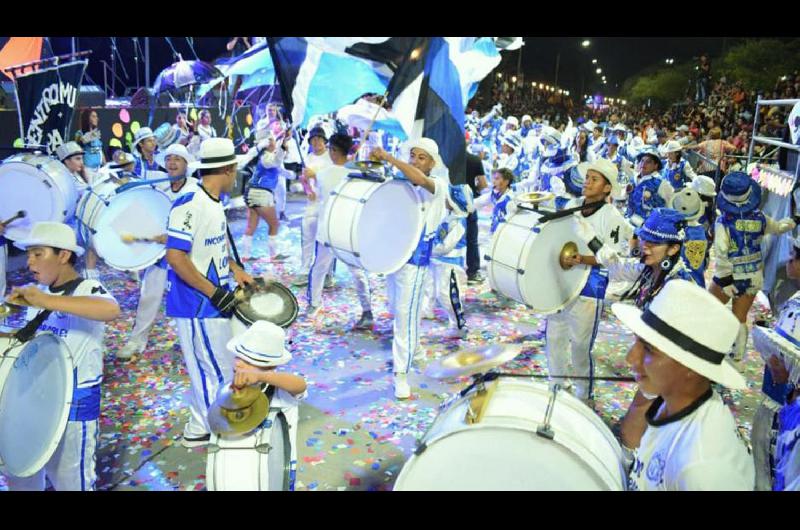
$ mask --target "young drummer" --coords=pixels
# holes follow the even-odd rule
[[[48,314],[37,331],[51,332],[64,340],[72,356],[75,370],[75,383],[67,426],[54,454],[38,473],[26,478],[7,476],[10,490],[45,490],[45,476],[57,490],[93,490],[96,478],[95,455],[99,425],[103,363],[105,322],[115,319],[121,314],[117,302],[98,280],[81,278],[75,269],[75,263],[84,250],[78,246],[73,230],[66,224],[41,221],[34,226],[27,240],[16,242],[17,246],[28,252],[28,268],[39,285],[14,289],[8,300],[32,306],[27,315],[29,321],[34,320],[42,310]]]
[[[495,232],[500,223],[504,222],[508,212],[509,204],[513,204],[511,200],[514,192],[512,185],[514,181],[514,175],[510,170],[503,168],[493,172],[492,177],[493,188],[489,192],[484,192],[481,196],[474,200],[474,205],[476,210],[489,204],[493,205],[491,226],[490,233]]]

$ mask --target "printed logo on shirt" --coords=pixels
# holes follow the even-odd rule
[[[620,227],[618,226],[610,233],[610,238],[614,240],[614,244],[618,244],[619,240],[619,235]]]
[[[205,239],[205,246],[212,246],[217,245],[225,241],[226,234],[222,234],[214,237],[208,238]]]
[[[102,286],[96,286],[98,287],[93,287],[91,290],[91,294],[95,294],[99,293],[103,295],[108,293],[107,292]]]
[[[183,224],[183,228],[187,231],[191,231],[192,213],[189,211],[187,211],[185,217]]]
[[[660,484],[662,480],[666,463],[665,456],[661,451],[653,454],[649,465],[646,473],[647,479],[656,484]]]

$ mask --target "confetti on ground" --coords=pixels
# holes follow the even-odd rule
[[[297,490],[390,490],[402,466],[438,414],[440,404],[471,383],[469,377],[443,383],[423,376],[427,364],[466,345],[477,346],[498,343],[521,344],[524,351],[502,368],[504,372],[545,374],[547,364],[542,337],[543,319],[520,304],[490,292],[488,284],[467,287],[464,305],[470,331],[466,341],[440,338],[447,327],[445,314],[438,309],[434,320],[422,320],[421,351],[409,377],[415,396],[406,402],[394,401],[391,371],[392,320],[387,311],[384,277],[370,274],[376,323],[371,333],[350,331],[360,314],[360,307],[346,267],[336,267],[334,288],[323,291],[324,313],[314,323],[305,317],[305,288],[291,287],[300,301],[300,316],[289,331],[293,359],[287,370],[303,375],[309,384],[309,396],[299,409]],[[156,322],[145,353],[131,363],[115,359],[115,352],[125,343],[130,332],[138,300],[138,285],[130,275],[100,265],[103,281],[121,304],[123,316],[107,325],[102,409],[97,454],[98,490],[204,490],[206,449],[185,449],[178,442],[188,415],[187,405],[189,382],[173,323],[162,314]],[[302,271],[299,264],[301,200],[294,198],[288,205],[291,222],[281,227],[278,250],[291,256],[285,263],[272,264],[266,258],[266,226],[261,222],[253,244],[255,258],[245,264],[253,275],[269,274],[288,286]],[[633,339],[606,307],[594,349],[596,375],[629,375],[624,357]],[[747,437],[759,399],[763,362],[752,349],[741,367],[750,384],[747,390],[722,393]],[[622,418],[635,389],[631,383],[599,382],[596,387],[595,409],[609,427]],[[244,231],[244,210],[230,211],[231,230],[237,238]],[[31,281],[22,269],[10,271],[9,285],[17,285]],[[480,212],[481,246],[488,245],[488,213]],[[758,301],[751,312],[751,320],[773,318]],[[0,490],[6,486],[0,475]]]

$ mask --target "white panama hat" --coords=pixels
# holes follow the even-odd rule
[[[84,254],[84,249],[78,246],[75,233],[71,227],[64,223],[52,222],[37,222],[33,227],[27,238],[14,243],[19,249],[26,250],[31,247],[43,246],[72,251],[79,257]]]
[[[285,331],[280,326],[265,320],[258,320],[243,333],[227,342],[227,349],[237,357],[252,365],[264,368],[279,366],[287,363],[291,360],[292,356],[285,346]]]

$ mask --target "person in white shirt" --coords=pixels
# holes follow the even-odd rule
[[[331,192],[346,178],[350,170],[344,167],[353,144],[353,140],[349,135],[338,133],[331,136],[328,149],[333,164],[320,170],[316,175],[316,182],[320,212],[324,209]],[[315,232],[315,240],[314,255],[308,278],[308,285],[306,295],[309,303],[308,312],[313,318],[318,315],[322,306],[322,293],[325,277],[331,274],[331,267],[334,260],[334,255],[330,248],[319,242],[319,234]],[[361,306],[362,313],[354,329],[370,329],[374,323],[371,308],[371,294],[366,270],[347,265],[355,284]]]
[[[16,242],[16,246],[27,251],[29,269],[38,285],[14,289],[8,300],[31,306],[27,314],[27,321],[35,320],[41,309],[49,313],[36,331],[51,332],[63,339],[71,354],[75,369],[75,383],[67,425],[55,452],[39,472],[27,478],[7,476],[10,490],[45,490],[45,478],[49,479],[56,490],[86,491],[94,489],[96,477],[95,454],[99,429],[105,322],[118,318],[120,312],[119,304],[98,280],[82,279],[73,267],[84,250],[78,246],[73,229],[64,223],[40,222],[34,226],[27,240]],[[15,333],[21,339],[20,333],[31,332],[27,327]]]
[[[425,221],[421,231],[418,246],[411,258],[401,269],[391,275],[390,283],[394,289],[394,307],[393,343],[392,348],[395,395],[396,399],[408,399],[411,393],[407,378],[414,357],[419,347],[420,308],[422,299],[422,288],[430,265],[433,246],[437,229],[444,215],[448,183],[441,179],[429,176],[436,166],[443,165],[436,142],[426,137],[407,142],[411,154],[408,163],[397,159],[379,147],[372,150],[370,158],[380,161],[385,161],[398,168],[415,186],[419,186],[418,193],[424,207]],[[416,227],[394,227],[398,229],[416,229]]]
[[[170,212],[167,233],[167,261],[169,265],[166,313],[176,321],[178,335],[191,383],[190,420],[184,429],[182,444],[186,447],[193,447],[207,444],[210,437],[207,415],[208,410],[220,387],[230,384],[233,378],[233,359],[227,351],[226,345],[232,334],[230,319],[236,301],[233,292],[228,287],[231,275],[239,286],[253,282],[253,278],[236,263],[231,262],[227,220],[220,196],[233,188],[237,172],[237,160],[231,139],[211,138],[201,144],[199,160],[189,167],[201,170],[202,181],[197,191],[184,194],[176,200]]]
[[[715,297],[692,282],[676,279],[667,284],[645,311],[628,304],[615,303],[611,310],[637,337],[626,358],[644,396],[654,399],[649,406],[631,410],[621,423],[622,442],[629,451],[633,451],[627,489],[648,491],[753,490],[755,481],[753,460],[739,434],[734,417],[712,386],[711,381],[735,390],[747,388],[745,378],[725,359],[738,333],[738,321]]]
[[[313,259],[317,228],[319,219],[321,199],[318,194],[317,175],[323,169],[334,164],[327,150],[327,138],[324,130],[320,127],[315,127],[309,133],[309,141],[312,151],[304,158],[305,165],[301,178],[308,200],[302,220],[301,229],[301,272],[293,284],[299,286],[307,285],[309,273]]]
[[[149,333],[157,317],[167,282],[167,262],[165,256],[159,262],[146,268],[140,283],[140,295],[133,330],[124,347],[117,351],[116,357],[123,359],[131,359],[145,350]],[[198,192],[198,184],[197,179],[191,176],[192,170],[188,170],[188,165],[195,162],[194,157],[188,153],[187,148],[180,144],[172,144],[163,152],[156,155],[156,162],[167,170],[167,175],[174,180],[159,183],[156,187],[165,193],[173,203],[184,194]],[[167,239],[165,218],[165,233],[155,238],[158,243],[165,244]]]
[[[546,336],[546,348],[549,374],[558,376],[575,375],[584,379],[575,379],[575,396],[587,402],[593,399],[593,385],[594,365],[591,353],[602,313],[604,299],[609,280],[606,264],[627,254],[627,245],[633,233],[633,229],[616,207],[607,202],[608,198],[618,188],[617,167],[606,158],[590,164],[583,162],[578,166],[579,174],[585,175],[582,197],[573,199],[565,205],[567,209],[594,203],[599,205],[573,213],[576,219],[576,234],[588,244],[593,255],[576,255],[568,266],[591,266],[591,272],[578,298],[558,312],[547,317]],[[551,378],[551,385],[558,381]],[[572,370],[567,367],[571,360]]]

